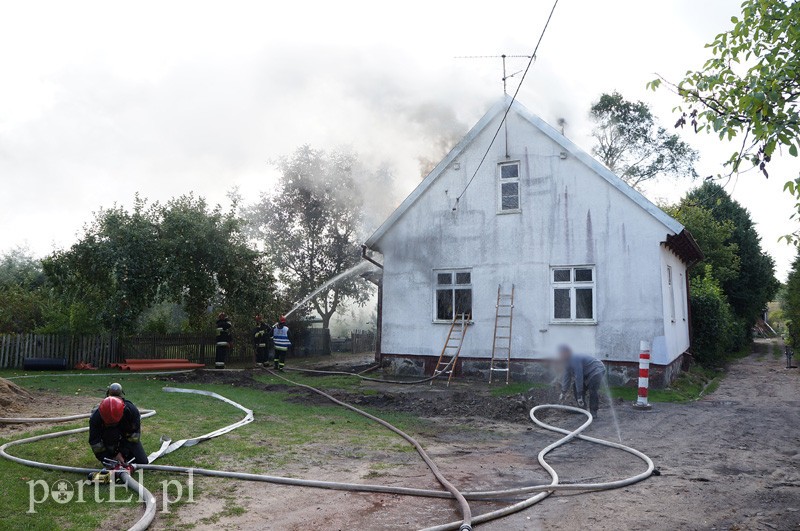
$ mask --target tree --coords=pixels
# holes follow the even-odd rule
[[[690,274],[691,279],[703,275],[705,270],[705,265],[710,265],[715,279],[719,282],[725,283],[738,277],[740,269],[740,260],[738,254],[738,244],[731,240],[736,227],[731,220],[724,220],[720,221],[715,218],[711,209],[693,203],[685,197],[678,205],[665,207],[665,211],[685,226],[693,236],[704,255],[704,260],[691,269]]]
[[[85,226],[82,238],[68,249],[57,251],[43,261],[44,271],[69,314],[76,310],[82,316],[88,308],[94,317],[93,324],[80,320],[91,328],[101,327],[111,331],[130,331],[139,315],[155,300],[160,283],[160,259],[162,255],[158,243],[158,216],[157,205],[149,206],[146,201],[136,196],[132,212],[118,206],[98,211],[93,221]],[[85,330],[69,330],[75,332],[85,332]]]
[[[609,169],[633,187],[639,189],[648,181],[662,176],[695,178],[697,174],[694,168],[694,163],[698,158],[697,152],[675,134],[669,134],[664,127],[657,124],[648,105],[641,101],[633,102],[626,100],[617,92],[610,94],[602,94],[599,100],[592,105],[590,115],[596,126],[591,134],[596,141],[592,151]]]
[[[683,202],[709,209],[715,219],[721,223],[731,222],[734,229],[727,243],[736,244],[739,261],[738,274],[720,283],[736,315],[743,320],[748,329],[764,309],[767,303],[773,299],[780,285],[774,274],[774,260],[762,250],[758,233],[748,211],[729,196],[721,186],[707,181],[703,185],[688,193]]]
[[[200,330],[208,328],[208,309],[214,307],[225,308],[228,313],[249,320],[257,312],[274,312],[274,280],[262,256],[248,245],[243,229],[243,221],[235,215],[236,204],[226,213],[218,206],[210,209],[205,200],[189,194],[171,200],[158,209],[162,285],[159,299],[179,303],[188,314],[190,328]]]
[[[768,176],[766,166],[779,146],[786,147],[790,155],[797,156],[800,145],[800,52],[800,0],[745,0],[742,4],[742,14],[731,18],[732,28],[718,35],[706,47],[711,49],[711,56],[701,69],[688,72],[685,78],[676,84],[660,78],[647,84],[655,90],[664,82],[681,97],[687,106],[678,108],[683,113],[676,126],[684,126],[688,119],[695,131],[713,132],[719,135],[720,139],[741,137],[738,149],[732,153],[726,163],[733,173],[739,171],[743,162],[748,162]],[[800,181],[791,181],[790,192],[800,197]]]
[[[359,232],[361,225],[362,198],[353,177],[358,161],[354,154],[338,151],[327,152],[303,146],[290,155],[279,159],[276,164],[282,175],[274,194],[262,194],[260,202],[246,208],[246,216],[254,232],[264,243],[273,267],[279,272],[278,277],[292,300],[299,300],[326,282],[356,265],[360,261]],[[368,290],[361,278],[347,278],[328,287],[309,302],[322,319],[324,329],[328,328],[333,315],[346,300],[362,304],[368,296]]]
[[[68,249],[55,252],[43,261],[44,270],[60,304],[51,307],[47,324],[48,331],[80,333],[103,331],[130,333],[137,328],[140,316],[154,305],[163,302],[177,303],[186,311],[189,329],[202,330],[209,328],[209,310],[224,307],[228,312],[249,319],[255,313],[274,309],[274,281],[262,256],[247,244],[240,219],[235,216],[235,208],[223,213],[220,207],[209,208],[204,199],[186,195],[171,200],[165,204],[149,204],[137,196],[132,212],[118,206],[97,212],[94,220],[86,226],[80,240]]]
[[[800,347],[800,252],[793,262],[787,281],[785,288],[782,292],[781,305],[786,321],[790,344],[795,348]]]
[[[695,355],[699,363],[708,366],[713,366],[723,361],[731,351],[738,347],[739,326],[719,282],[714,278],[711,266],[707,264],[701,270],[700,274],[691,279],[690,288],[691,296],[690,303],[691,307],[693,340],[692,344]]]
[[[39,326],[43,320],[43,309],[46,299],[46,292],[44,288],[45,278],[41,268],[41,262],[33,258],[26,249],[20,248],[8,252],[0,258],[0,333],[18,333],[30,331]]]

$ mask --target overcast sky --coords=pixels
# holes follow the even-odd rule
[[[419,159],[441,155],[438,144],[469,128],[502,93],[499,61],[456,59],[457,55],[530,54],[551,6],[550,1],[494,2],[136,2],[5,2],[0,9],[0,226],[0,251],[26,244],[37,256],[71,244],[93,210],[116,203],[130,205],[135,191],[154,201],[191,191],[224,204],[227,192],[237,186],[247,199],[271,188],[275,177],[268,161],[305,143],[324,148],[347,146],[357,150],[367,164],[391,163],[397,175],[399,199],[419,182]],[[647,92],[644,85],[656,72],[675,80],[708,57],[703,45],[729,26],[740,0],[674,1],[608,0],[561,0],[533,67],[521,91],[519,100],[550,123],[566,118],[566,135],[588,150],[591,146],[587,110],[600,93],[619,89],[629,99],[644,99],[670,128],[677,99],[667,91]],[[787,156],[773,161],[770,180],[751,172],[731,181],[726,188],[754,215],[766,249],[776,258],[780,279],[784,278],[795,251],[776,239],[797,227],[788,221],[794,202],[782,190],[783,181],[797,177],[798,161]],[[701,152],[700,175],[718,174],[733,148],[711,136],[683,135]],[[692,182],[669,182],[647,189],[650,199],[677,200]]]

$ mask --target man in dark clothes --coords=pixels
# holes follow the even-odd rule
[[[558,350],[560,360],[564,363],[565,367],[561,383],[561,394],[558,400],[563,401],[571,382],[575,382],[572,387],[578,406],[584,408],[587,402],[587,393],[589,410],[593,417],[597,416],[599,405],[599,391],[605,375],[605,366],[601,361],[591,356],[573,353],[570,347],[562,344]]]
[[[224,369],[227,357],[232,341],[232,325],[226,314],[223,312],[218,315],[216,323],[216,348],[215,369]]]
[[[260,314],[255,316],[256,325],[253,331],[253,335],[256,352],[256,365],[259,367],[263,367],[268,361],[268,341],[272,334],[272,328],[263,322],[262,316]]]
[[[148,464],[148,459],[140,440],[141,430],[141,417],[139,411],[133,403],[119,396],[110,395],[103,399],[98,407],[94,409],[90,417],[89,426],[89,443],[97,459],[102,463],[106,459],[112,459],[122,462],[126,462],[133,458],[135,464]]]

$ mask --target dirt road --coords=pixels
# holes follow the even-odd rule
[[[690,404],[656,404],[651,412],[636,412],[626,405],[617,406],[623,442],[649,454],[662,474],[623,490],[582,494],[557,494],[522,513],[480,528],[493,530],[552,529],[796,529],[800,526],[800,406],[798,369],[788,370],[770,354],[755,354],[734,364],[715,394]],[[434,500],[360,494],[208,480],[223,496],[184,508],[179,519],[182,524],[195,524],[197,529],[310,529],[413,529],[457,519],[453,504]],[[446,475],[463,490],[509,487],[550,480],[536,464],[535,455],[555,437],[525,422],[502,422],[479,417],[437,417],[442,429],[419,437]],[[438,488],[415,453],[349,456],[347,449],[331,449],[322,444],[300,451],[294,464],[269,472],[303,477]],[[564,481],[605,481],[625,477],[643,469],[642,463],[623,453],[578,441],[552,453],[549,460]],[[586,432],[596,437],[616,439],[609,411],[601,409],[601,419]],[[474,513],[484,512],[501,505],[474,503]],[[560,418],[567,428],[576,418]],[[229,510],[232,499],[240,509]]]

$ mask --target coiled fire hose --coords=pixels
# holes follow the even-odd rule
[[[482,523],[520,511],[533,505],[556,491],[598,491],[624,487],[643,480],[652,474],[654,467],[652,460],[643,453],[624,445],[587,436],[581,433],[591,424],[592,418],[588,412],[574,407],[561,405],[539,405],[530,410],[531,420],[544,429],[565,435],[539,452],[537,458],[542,467],[551,475],[551,483],[491,491],[462,492],[463,499],[480,500],[515,497],[536,492],[535,496],[506,507],[477,516],[471,519],[472,524]],[[548,453],[575,438],[628,452],[647,464],[646,471],[624,479],[610,482],[561,484],[555,470],[546,462],[545,457]],[[152,470],[179,473],[191,473],[200,475],[325,489],[418,496],[445,499],[456,499],[453,492],[423,489],[377,485],[333,482],[194,468],[157,465],[140,465],[141,470]],[[12,441],[0,446],[0,455],[21,464],[47,469],[81,473],[93,472],[97,470],[70,467],[27,460],[10,455],[6,450],[12,446],[83,432],[89,428],[79,428]],[[563,410],[586,415],[587,421],[574,430],[568,430],[547,424],[536,417],[536,413],[545,409]],[[145,514],[131,529],[138,531],[147,528],[155,516],[155,499],[146,491],[139,491],[139,485],[126,474],[122,476],[128,487],[143,493],[146,506]],[[429,528],[429,530],[459,529],[463,524],[463,520]],[[53,422],[53,419],[28,419],[43,422]],[[368,417],[378,420],[385,426],[392,426],[376,417]],[[156,412],[148,411],[142,417],[152,416]],[[356,409],[335,399],[336,403]],[[58,418],[72,420],[71,416]],[[190,393],[196,390],[183,390]],[[208,394],[206,390],[199,394]],[[317,392],[322,392],[304,385]],[[243,410],[248,410],[237,404]]]

